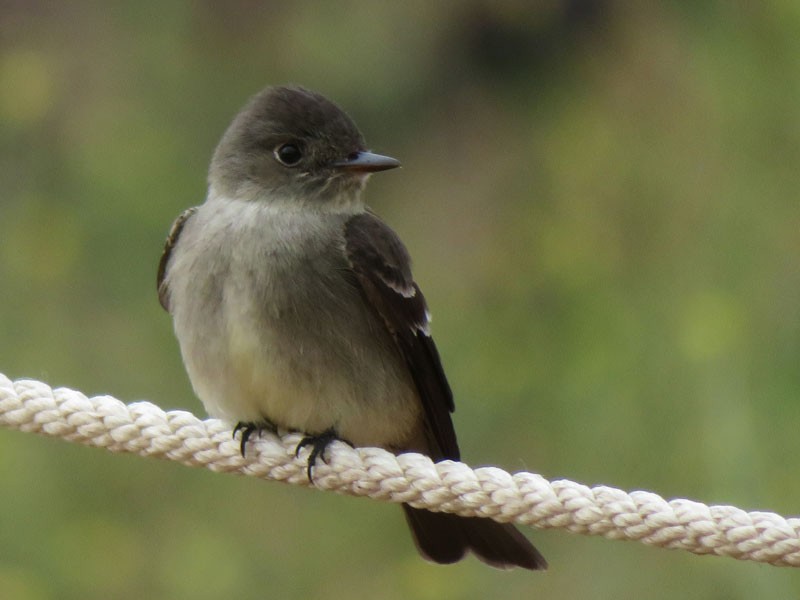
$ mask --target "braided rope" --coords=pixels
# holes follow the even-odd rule
[[[397,456],[378,448],[351,448],[343,443],[333,443],[327,454],[328,462],[318,461],[314,469],[314,486],[332,491],[467,516],[480,516],[542,528],[564,528],[572,532],[640,542],[651,545],[684,550],[698,554],[713,554],[781,566],[800,566],[800,518],[784,518],[771,512],[747,512],[731,506],[710,506],[684,499],[667,500],[647,491],[626,492],[606,486],[590,487],[566,480],[548,481],[538,475],[524,472],[512,475],[498,468],[486,467],[474,470],[462,463],[447,461],[434,464],[427,456],[410,453]],[[125,404],[110,396],[87,397],[79,392],[64,388],[53,389],[35,380],[12,381],[0,373],[0,425],[121,452],[161,458],[216,471],[235,473],[305,486],[311,485],[306,475],[307,453],[294,457],[300,434],[290,434],[280,437],[268,434],[253,442],[243,458],[228,426],[216,419],[200,420],[186,411],[165,411],[148,402]]]

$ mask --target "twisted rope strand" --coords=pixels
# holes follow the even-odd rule
[[[343,443],[334,443],[327,452],[328,463],[319,460],[314,468],[314,487],[337,492],[466,516],[479,516],[541,528],[564,528],[572,532],[689,551],[698,554],[713,554],[781,566],[800,566],[800,518],[785,518],[770,512],[747,512],[731,506],[710,506],[684,499],[666,500],[653,493],[642,491],[627,492],[606,486],[589,487],[567,480],[548,481],[538,475],[524,472],[512,474],[495,467],[472,469],[461,462],[443,461],[435,464],[426,456],[410,453],[397,456],[378,448],[352,448]],[[293,433],[279,437],[268,433],[253,442],[246,457],[242,457],[229,427],[217,419],[200,420],[186,411],[165,411],[148,402],[124,403],[110,396],[87,397],[79,392],[65,388],[53,389],[38,380],[11,380],[0,373],[0,425],[106,449],[175,461],[191,466],[309,486],[306,474],[307,450],[295,458],[295,449],[302,436]]]

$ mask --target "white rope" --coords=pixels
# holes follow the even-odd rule
[[[318,461],[313,472],[315,487],[343,493],[467,516],[477,515],[539,528],[564,528],[572,532],[640,542],[661,547],[686,550],[698,554],[713,554],[783,566],[800,566],[800,518],[785,518],[770,512],[747,512],[731,506],[710,506],[684,499],[667,500],[647,491],[626,492],[606,486],[590,487],[566,480],[548,481],[538,475],[524,472],[512,475],[498,468],[486,467],[474,470],[462,463],[446,461],[435,464],[426,456],[410,453],[397,456],[377,448],[351,448],[343,443],[334,443],[326,454],[329,462]],[[217,419],[200,420],[186,411],[165,411],[146,401],[127,405],[110,396],[87,397],[79,392],[64,388],[53,389],[35,380],[12,381],[0,373],[0,425],[118,451],[167,459],[188,465],[307,486],[307,450],[295,457],[299,434],[254,436],[244,459],[229,427]]]

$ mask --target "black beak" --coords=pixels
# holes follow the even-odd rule
[[[398,167],[402,164],[397,160],[393,158],[365,151],[361,151],[351,155],[346,159],[334,162],[332,166],[341,170],[354,172],[367,173],[382,171]]]

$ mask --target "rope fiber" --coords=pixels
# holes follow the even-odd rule
[[[461,462],[445,461],[434,464],[427,456],[411,453],[396,456],[379,448],[355,448],[335,441],[326,452],[326,461],[318,460],[313,470],[315,488],[467,516],[479,516],[541,528],[563,528],[574,533],[637,541],[650,545],[784,566],[800,567],[800,518],[785,518],[770,512],[747,512],[732,506],[711,506],[685,499],[666,500],[648,491],[627,492],[607,486],[590,487],[567,480],[548,481],[539,475],[525,472],[511,474],[496,467],[471,468]],[[10,380],[0,373],[0,425],[120,452],[156,457],[217,471],[263,478],[308,487],[307,467],[308,449],[295,456],[295,450],[302,436],[295,433],[278,436],[267,433],[249,442],[247,457],[243,457],[228,425],[217,419],[201,420],[186,411],[164,411],[150,402],[124,403],[108,395],[89,397],[75,390],[51,387],[33,379]]]

